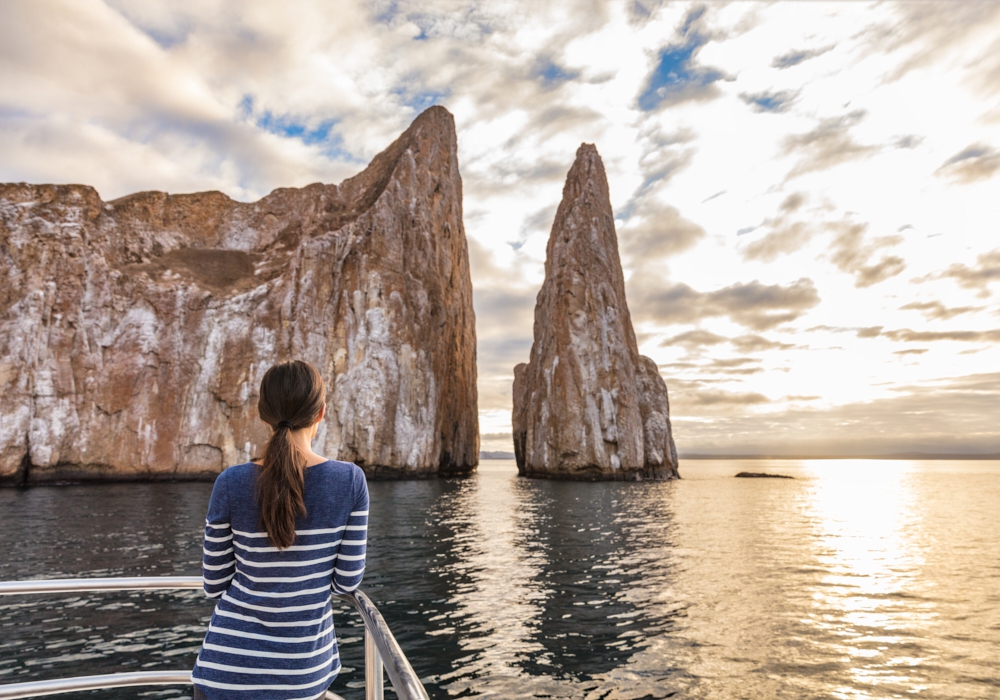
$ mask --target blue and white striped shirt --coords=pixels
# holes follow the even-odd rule
[[[310,699],[321,697],[341,668],[332,617],[331,592],[352,592],[360,584],[365,566],[369,498],[364,473],[351,463],[329,461],[305,469],[304,499],[308,515],[296,523],[296,541],[283,551],[271,546],[260,526],[254,483],[258,466],[251,463],[230,467],[218,476],[211,495],[204,539],[203,575],[205,595],[219,599],[192,674],[193,681],[209,700],[236,698],[241,700]]]

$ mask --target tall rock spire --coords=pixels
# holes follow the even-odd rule
[[[264,370],[280,360],[303,359],[317,367],[327,381],[327,410],[313,447],[327,457],[357,462],[370,475],[406,478],[471,472],[479,462],[475,325],[454,120],[444,107],[431,107],[362,172],[338,185],[315,184],[299,189],[279,189],[254,203],[239,203],[218,192],[180,195],[143,191],[105,204],[92,187],[0,184],[0,424],[0,480],[205,477],[259,455],[269,431],[257,418],[257,392]]]
[[[654,361],[639,354],[627,304],[606,174],[595,145],[582,144],[567,178],[547,247],[544,282],[536,301],[533,342],[529,363],[516,366],[513,393],[513,436],[519,473],[526,476],[571,479],[603,479],[674,478],[678,477],[676,451],[671,432],[667,389]]]

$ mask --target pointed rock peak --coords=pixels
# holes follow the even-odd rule
[[[567,176],[563,192],[563,200],[560,209],[566,204],[572,206],[574,200],[584,197],[595,200],[594,205],[603,206],[610,213],[611,209],[610,198],[606,172],[601,158],[594,144],[582,143],[576,153],[576,158]]]
[[[413,140],[426,141],[440,141],[451,144],[457,144],[457,138],[454,117],[447,109],[438,104],[427,109],[417,116],[400,138],[399,142],[408,142]]]
[[[677,478],[677,458],[670,425],[667,389],[653,361],[639,354],[628,308],[606,173],[595,145],[583,143],[578,150],[575,161],[568,174],[547,247],[545,279],[536,301],[534,335],[529,363],[515,367],[512,420],[514,448],[521,475],[566,479]]]

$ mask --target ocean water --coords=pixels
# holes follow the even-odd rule
[[[579,698],[584,699],[727,698],[1000,698],[1000,462],[958,461],[682,461],[680,482],[576,483],[518,479],[513,462],[485,461],[475,477],[459,480],[373,483],[368,566],[364,587],[382,611],[433,698]],[[201,531],[210,484],[181,483],[44,487],[0,490],[0,579],[135,575],[198,575]],[[212,606],[198,591],[0,597],[0,683],[130,670],[191,668]],[[363,698],[362,632],[355,614],[345,611],[336,617],[345,669],[332,688],[348,698]],[[190,694],[179,686],[80,693],[66,698],[181,698]],[[738,471],[782,473],[795,479],[735,479]]]

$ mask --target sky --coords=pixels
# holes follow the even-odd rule
[[[630,310],[642,353],[656,360],[669,389],[675,441],[684,454],[876,454],[898,452],[1000,453],[1000,2],[741,2],[398,0],[315,2],[103,0],[9,0],[0,5],[0,182],[89,183],[107,200],[145,189],[178,193],[217,189],[240,201],[254,201],[276,188],[338,182],[360,171],[428,106],[442,104],[455,115],[477,321],[482,449],[509,451],[512,366],[529,358],[535,298],[543,280],[545,248],[566,173],[581,142],[596,143],[608,173]]]

